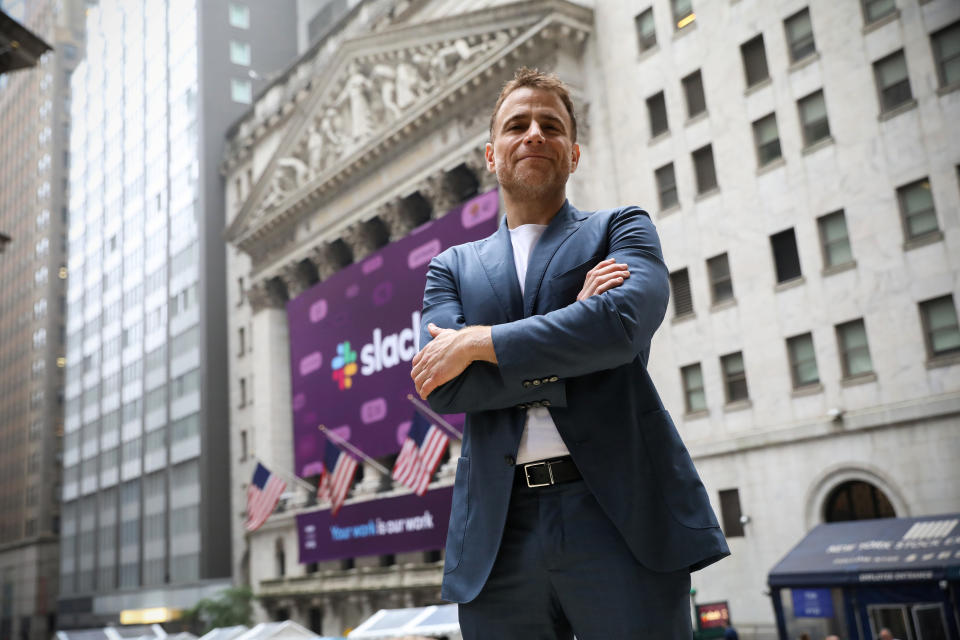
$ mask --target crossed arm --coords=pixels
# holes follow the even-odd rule
[[[631,207],[613,217],[608,229],[609,247],[608,258],[589,272],[576,302],[554,311],[495,326],[465,326],[456,285],[443,265],[429,273],[424,315],[450,319],[459,329],[444,329],[428,323],[429,341],[414,359],[412,374],[418,393],[438,411],[447,413],[502,408],[530,399],[524,380],[554,376],[561,379],[613,368],[632,361],[646,347],[664,315],[669,293],[666,271],[655,230],[646,213]],[[565,406],[565,387],[562,383],[537,388],[541,398],[549,398],[555,406]]]
[[[428,327],[432,340],[414,357],[411,376],[415,382],[417,393],[425,400],[437,387],[457,377],[471,364],[476,361],[498,364],[492,337],[492,328],[488,326],[470,326],[460,329],[443,329],[430,322]],[[600,294],[621,284],[629,275],[628,265],[609,258],[599,263],[587,273],[583,286],[577,297],[578,301]]]

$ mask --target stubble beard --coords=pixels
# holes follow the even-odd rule
[[[569,176],[553,169],[548,175],[527,175],[515,167],[511,170],[498,164],[496,172],[497,178],[501,188],[517,201],[535,201],[551,197],[564,192],[565,186]]]

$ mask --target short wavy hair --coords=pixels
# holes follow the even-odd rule
[[[489,131],[491,142],[494,137],[494,126],[496,117],[505,99],[514,91],[521,88],[527,88],[545,90],[556,94],[563,104],[571,120],[572,126],[572,141],[577,142],[577,121],[569,89],[566,84],[562,82],[556,74],[542,72],[536,69],[531,69],[525,66],[518,69],[515,73],[514,78],[505,83],[500,93],[490,118]]]

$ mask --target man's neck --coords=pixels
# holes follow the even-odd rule
[[[525,224],[535,224],[548,225],[559,211],[566,200],[565,191],[561,191],[557,196],[532,199],[520,199],[513,197],[504,190],[503,195],[506,212],[508,228],[512,229]]]

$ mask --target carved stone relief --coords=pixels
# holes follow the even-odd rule
[[[414,106],[436,93],[466,66],[488,51],[501,47],[509,40],[508,32],[502,31],[444,42],[424,44],[410,49],[361,57],[350,62],[342,81],[314,111],[303,137],[289,155],[278,160],[277,167],[255,215],[259,216],[276,208],[298,188],[315,179],[412,110]]]

